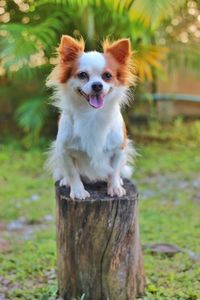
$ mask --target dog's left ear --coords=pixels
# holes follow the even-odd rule
[[[107,40],[106,39],[103,43],[103,47],[104,53],[109,53],[116,59],[118,63],[123,64],[125,64],[132,54],[131,47],[130,39],[121,39],[112,43],[111,43]]]
[[[59,51],[62,62],[64,62],[65,63],[74,61],[80,53],[84,51],[85,44],[83,39],[77,40],[67,35],[63,35],[60,42]]]

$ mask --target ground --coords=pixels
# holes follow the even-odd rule
[[[140,226],[142,243],[144,250],[145,267],[147,279],[147,288],[144,300],[191,300],[200,299],[200,245],[199,241],[200,233],[199,211],[200,205],[200,166],[199,143],[194,137],[189,141],[176,138],[176,142],[168,139],[169,133],[160,133],[161,139],[146,139],[143,131],[143,138],[135,144],[140,155],[136,161],[134,179],[140,193]],[[0,299],[52,300],[56,299],[56,293],[57,289],[55,275],[56,254],[55,237],[55,204],[53,183],[43,168],[45,156],[42,149],[23,150],[12,142],[12,145],[1,145],[0,152],[0,208]],[[171,244],[180,248],[181,252],[171,256],[164,254],[152,254],[148,246],[158,242]]]

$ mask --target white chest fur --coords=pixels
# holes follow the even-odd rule
[[[123,143],[123,139],[122,118],[118,109],[109,114],[104,112],[88,113],[89,112],[83,113],[84,112],[73,114],[71,118],[73,131],[71,143],[68,147],[72,148],[88,153],[86,154],[91,158],[96,158],[104,152],[112,150],[118,147]]]

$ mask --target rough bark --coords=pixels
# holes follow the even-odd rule
[[[84,300],[132,300],[144,293],[145,278],[144,276],[143,261],[139,238],[138,217],[138,194],[135,187],[128,179],[125,183],[127,195],[120,198],[107,196],[105,183],[86,184],[86,188],[90,193],[91,197],[85,200],[73,200],[69,198],[69,189],[56,185],[57,211],[57,251],[58,255],[57,264],[59,295],[65,300],[79,299],[81,295],[85,294]]]

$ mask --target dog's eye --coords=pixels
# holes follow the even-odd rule
[[[77,74],[77,77],[81,80],[89,79],[89,75],[85,72],[81,72]]]
[[[103,72],[102,78],[106,81],[107,81],[111,80],[112,76],[113,75],[109,72],[105,72],[104,74]]]

